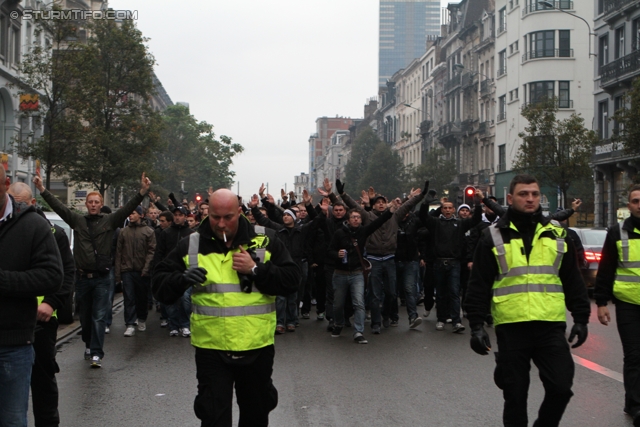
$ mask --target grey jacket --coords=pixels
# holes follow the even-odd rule
[[[123,207],[111,214],[83,215],[73,212],[52,194],[48,190],[44,190],[41,194],[44,199],[59,216],[74,230],[74,256],[77,269],[87,272],[92,272],[96,270],[95,256],[89,232],[88,221],[92,222],[92,228],[98,253],[111,258],[113,234],[116,229],[122,226],[129,215],[142,201],[144,197],[139,192]]]

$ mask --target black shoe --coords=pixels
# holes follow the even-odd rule
[[[393,327],[398,327],[398,322],[397,320],[393,320],[390,322],[390,326]]]
[[[390,320],[388,319],[383,319],[382,324],[385,327],[383,328],[388,328],[390,325]]]
[[[381,332],[380,326],[378,325],[374,325],[376,326],[372,326],[372,333],[375,334],[380,334]]]
[[[335,325],[334,326],[334,321],[332,320],[330,320],[328,325],[327,328],[327,332],[332,332]]]
[[[331,337],[334,338],[339,337],[342,331],[343,327],[339,326],[335,326],[332,331]]]
[[[358,344],[368,344],[368,342],[362,334],[358,332],[354,336],[354,342]]]

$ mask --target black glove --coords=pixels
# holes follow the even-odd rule
[[[183,273],[182,280],[183,278],[183,282],[186,286],[190,286],[204,283],[206,280],[206,276],[207,272],[204,268],[200,267],[191,267]]]
[[[336,189],[339,195],[345,194],[344,193],[344,183],[342,183],[340,179],[336,179]]]
[[[487,355],[491,348],[490,338],[489,337],[483,326],[476,326],[472,328],[471,335],[470,345],[473,351],[481,355]]]
[[[424,186],[423,191],[422,189],[422,194],[426,194],[425,195],[428,193],[429,185],[429,180],[426,180]]]
[[[434,199],[436,197],[437,193],[437,191],[432,189],[433,190],[429,190],[428,194],[430,198]]]
[[[575,344],[570,347],[572,348],[576,348],[582,345],[586,340],[588,336],[588,329],[586,324],[577,323],[573,325],[573,326],[567,342],[571,343],[577,335],[578,340]]]

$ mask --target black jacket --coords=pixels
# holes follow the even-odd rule
[[[397,246],[395,256],[396,261],[419,261],[418,230],[422,227],[422,223],[415,214],[409,212],[408,217],[399,222],[397,240]]]
[[[177,247],[179,241],[195,231],[188,227],[188,223],[186,222],[180,226],[174,223],[169,227],[159,233],[159,237],[156,243],[156,247],[154,257],[152,263],[153,266],[157,266],[167,255],[170,251]]]
[[[35,208],[22,203],[17,203],[10,195],[13,209],[5,221],[0,222],[0,294],[0,346],[10,346],[27,345],[33,342],[36,323],[37,296],[48,296],[57,292],[63,283],[63,269],[61,256],[49,223],[37,214]]]
[[[492,288],[499,271],[497,261],[492,251],[493,241],[487,227],[483,233],[474,255],[473,264],[465,301],[465,308],[471,326],[482,325],[486,317],[490,312],[490,303],[492,295]],[[565,239],[567,246],[567,252],[563,257],[559,272],[559,276],[562,282],[566,306],[572,314],[575,323],[588,324],[590,312],[590,304],[587,294],[585,285],[576,262],[575,248],[571,239]],[[510,242],[511,238],[518,237],[522,238],[527,257],[531,253],[532,243],[535,232],[535,226],[538,222],[544,225],[548,224],[552,219],[542,216],[540,209],[534,214],[528,216],[529,222],[523,226],[516,225],[519,231],[513,230],[510,226],[514,212],[510,207],[506,213],[495,225],[500,229],[505,243]],[[525,214],[515,214],[521,218]],[[551,324],[555,322],[540,322]]]
[[[391,211],[387,209],[373,221],[364,226],[360,226],[357,228],[352,228],[345,222],[342,228],[336,231],[329,246],[328,254],[334,264],[336,270],[347,271],[356,271],[362,269],[359,255],[352,241],[356,240],[362,257],[365,257],[364,249],[368,237],[392,217]],[[347,264],[342,263],[342,258],[338,256],[341,249],[347,249]]]
[[[616,302],[613,293],[613,285],[615,280],[618,263],[618,252],[616,242],[621,239],[619,225],[616,224],[609,229],[603,246],[596,279],[594,294],[597,306],[606,306],[609,300]],[[640,239],[640,235],[634,231],[634,227],[640,229],[640,220],[631,216],[623,221],[623,227],[628,233],[630,240]],[[632,261],[640,261],[640,260],[629,260]]]
[[[283,243],[277,238],[272,230],[267,229],[266,233],[269,238],[269,242],[266,248],[271,254],[271,260],[265,263],[259,262],[254,284],[261,293],[271,295],[287,295],[297,291],[301,276],[301,271],[291,258]],[[182,239],[174,249],[156,266],[152,281],[152,287],[153,293],[157,300],[166,304],[171,304],[181,297],[189,286],[185,285],[182,275],[186,269],[184,258],[188,253],[189,239]],[[199,248],[199,253],[205,256],[212,253],[228,253],[229,251],[224,242],[216,238],[211,229],[209,221],[205,221],[197,228],[200,235]],[[240,216],[238,230],[232,244],[232,248],[249,243],[256,234],[246,217]]]
[[[435,243],[434,254],[436,258],[446,258],[464,261],[463,257],[465,252],[465,233],[480,222],[482,218],[482,210],[480,206],[476,204],[472,218],[462,219],[454,217],[447,219],[442,216],[436,218],[428,213],[429,206],[425,204],[421,207],[419,217],[422,222],[427,228],[433,237],[433,242]]]
[[[50,226],[54,236],[55,240],[61,256],[64,276],[61,288],[57,292],[45,296],[43,302],[48,304],[55,310],[60,309],[67,304],[74,287],[76,268],[68,237],[62,227],[53,224]]]

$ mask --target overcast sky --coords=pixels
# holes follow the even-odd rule
[[[294,176],[303,172],[308,173],[308,138],[315,130],[315,119],[322,116],[362,117],[366,99],[377,95],[378,0],[252,0],[248,1],[218,0],[181,2],[182,7],[176,7],[177,2],[166,0],[109,0],[109,6],[114,9],[138,10],[137,24],[143,35],[150,38],[148,45],[157,62],[156,73],[173,102],[188,102],[195,119],[213,124],[216,135],[228,135],[246,150],[236,157],[232,168],[240,185],[240,194],[245,198],[256,192],[262,182],[269,183],[269,190],[276,198],[286,182],[288,191],[293,189]],[[237,191],[237,182],[231,190]]]

